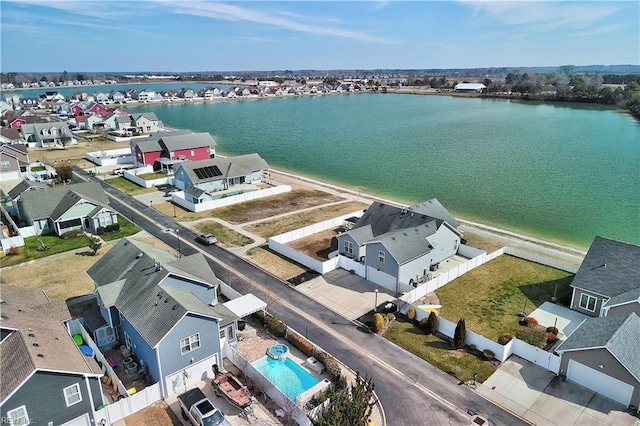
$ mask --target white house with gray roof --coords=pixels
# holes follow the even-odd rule
[[[23,124],[20,128],[21,137],[26,141],[29,146],[34,147],[62,147],[77,143],[73,137],[68,125],[66,122],[49,122],[47,123],[39,123]]]
[[[116,336],[116,345],[126,345],[132,352],[137,362],[145,367],[154,382],[159,382],[163,397],[167,397],[213,375],[212,365],[223,366],[221,348],[224,340],[235,341],[237,315],[218,302],[219,281],[201,253],[178,258],[169,253],[146,244],[125,238],[120,241],[86,272],[94,282],[106,334]]]
[[[61,235],[66,232],[78,229],[92,233],[97,233],[99,227],[104,227],[117,223],[117,214],[108,205],[108,199],[99,183],[95,182],[81,183],[52,188],[35,187],[31,185],[20,185],[24,190],[12,191],[14,203],[20,220],[34,227],[36,234],[50,234]]]
[[[355,260],[365,265],[365,278],[398,293],[401,284],[416,286],[429,277],[431,272],[437,269],[440,263],[454,256],[457,252],[462,236],[461,232],[457,230],[459,223],[435,198],[408,208],[400,208],[375,201],[350,230],[337,235],[339,255]]]

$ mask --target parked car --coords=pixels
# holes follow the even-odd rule
[[[165,196],[170,196],[178,192],[180,192],[180,190],[176,188],[174,188],[165,192]]]
[[[124,174],[124,170],[121,166],[120,168],[115,168],[117,169],[112,170],[111,174],[114,175],[122,175]]]
[[[178,402],[180,406],[182,415],[185,420],[189,420],[194,426],[232,426],[226,420],[223,414],[206,396],[199,388],[194,388],[178,396]]]
[[[213,235],[209,233],[204,233],[206,234],[200,234],[196,239],[196,241],[202,244],[207,245],[212,245],[217,243],[217,238],[213,236]]]

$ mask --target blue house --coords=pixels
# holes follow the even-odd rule
[[[222,366],[221,344],[224,339],[234,339],[237,316],[217,301],[219,282],[201,253],[179,258],[164,251],[138,241],[123,239],[88,270],[88,274],[94,281],[100,309],[105,322],[102,335],[113,336],[112,346],[124,345],[128,347],[139,365],[146,368],[152,380],[159,383],[164,397],[183,391],[191,384],[207,378],[213,373],[212,366],[216,364]]]
[[[262,177],[269,169],[267,162],[256,153],[225,158],[217,157],[212,159],[182,163],[177,168],[174,175],[174,184],[177,188],[185,190],[195,188],[195,192],[186,192],[187,200],[195,204],[209,198],[212,193],[228,189],[232,186],[246,183],[250,184],[260,182]]]
[[[2,299],[0,306],[2,317],[0,324],[0,359],[2,382],[0,389],[0,414],[3,424],[68,425],[87,426],[95,424],[94,411],[104,403],[100,378],[104,373],[93,358],[83,355],[68,333],[64,323],[72,318],[64,301],[50,302],[43,291],[7,285],[2,285]]]
[[[352,259],[364,265],[365,278],[398,293],[401,284],[417,286],[421,282],[429,278],[431,272],[437,269],[440,263],[454,256],[457,252],[463,235],[457,229],[459,223],[435,198],[408,208],[400,208],[375,201],[350,230],[337,235],[339,255]]]

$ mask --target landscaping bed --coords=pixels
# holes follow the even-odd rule
[[[118,221],[117,226],[113,226],[111,232],[109,232],[108,227],[104,229],[107,232],[100,234],[99,232],[98,235],[105,241],[111,241],[136,234],[141,230],[140,228],[128,220],[123,217],[122,215],[118,214]]]
[[[485,360],[476,354],[469,353],[470,348],[462,349],[454,349],[449,339],[439,335],[427,335],[412,322],[403,315],[397,314],[396,319],[388,324],[383,336],[401,347],[426,361],[462,382],[473,380],[473,375],[477,372],[477,382],[482,383],[497,369],[497,362]]]
[[[459,277],[436,291],[438,297],[443,307],[440,311],[440,316],[455,323],[462,317],[466,320],[467,329],[495,341],[504,333],[516,334],[520,327],[518,314],[524,311],[526,315],[546,301],[550,301],[555,292],[559,304],[568,304],[571,297],[571,284],[574,274],[507,255],[502,255]]]
[[[309,256],[321,261],[325,261],[329,259],[328,255],[332,252],[338,250],[336,235],[343,229],[341,228],[335,228],[311,235],[307,237],[293,241],[286,245]]]

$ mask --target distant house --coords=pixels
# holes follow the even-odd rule
[[[594,317],[581,324],[555,351],[562,355],[560,371],[568,379],[606,396],[626,406],[640,407],[640,333],[640,246],[596,236],[571,285],[574,289],[570,308]]]
[[[365,265],[365,278],[398,293],[400,283],[407,285],[415,285],[429,278],[431,272],[437,269],[440,263],[452,257],[457,253],[462,235],[457,229],[459,223],[435,198],[408,208],[400,208],[375,201],[350,230],[337,235],[339,255],[347,257]]]
[[[104,227],[117,223],[117,214],[108,205],[108,199],[99,183],[95,182],[87,182],[40,190],[27,190],[20,192],[9,191],[16,205],[18,215],[20,220],[34,227],[36,234],[53,234],[59,236],[66,232],[74,230],[81,230],[96,234],[99,227]]]
[[[151,133],[158,132],[159,128],[158,127],[159,121],[155,113],[142,113],[140,114],[135,114],[131,115],[131,127],[134,127],[138,132],[143,133]]]
[[[114,102],[119,102],[121,103],[125,101],[126,97],[124,93],[117,91],[115,91],[110,93],[110,99]]]
[[[0,181],[4,181],[20,179],[27,176],[29,165],[30,163],[26,144],[8,144],[2,143],[0,146]]]
[[[168,397],[212,375],[212,366],[217,365],[221,368],[223,358],[221,348],[224,341],[235,341],[236,322],[238,316],[218,302],[219,282],[202,253],[179,258],[149,245],[125,238],[121,240],[87,271],[94,283],[102,316],[105,322],[104,327],[111,329],[110,335],[117,336],[117,345],[126,345],[147,370],[152,380],[159,383],[163,397]]]
[[[46,123],[23,124],[20,128],[21,137],[31,146],[40,147],[57,147],[64,146],[76,143],[66,122],[50,122]]]
[[[486,85],[479,83],[459,83],[454,87],[454,91],[456,92],[467,93],[480,93],[486,89]]]
[[[21,138],[20,133],[17,129],[11,128],[6,128],[2,127],[0,130],[0,143],[11,144],[21,144],[24,142]]]
[[[175,132],[163,132],[155,134],[143,139],[136,139],[131,141],[131,151],[138,165],[149,165],[153,166],[154,170],[163,170],[168,171],[173,169],[173,165],[186,161],[197,161],[214,157],[216,143],[209,133],[193,133],[186,131],[179,131]]]
[[[191,99],[195,97],[196,95],[195,91],[191,89],[186,88],[182,88],[178,95],[179,98],[187,99]]]
[[[264,174],[269,170],[269,164],[256,153],[224,158],[219,157],[207,160],[186,162],[177,166],[174,177],[174,185],[181,190],[194,187],[206,193],[210,193],[227,189],[231,186],[246,183],[252,183],[259,182]],[[190,201],[196,203],[202,199],[202,194],[192,194],[197,196]]]
[[[72,318],[64,301],[50,301],[43,291],[2,284],[2,320],[0,324],[0,364],[2,368],[2,385],[0,389],[0,415],[4,423],[19,425],[95,425],[94,411],[104,403],[100,378],[104,374],[93,358],[83,355],[68,333],[64,323]]]

